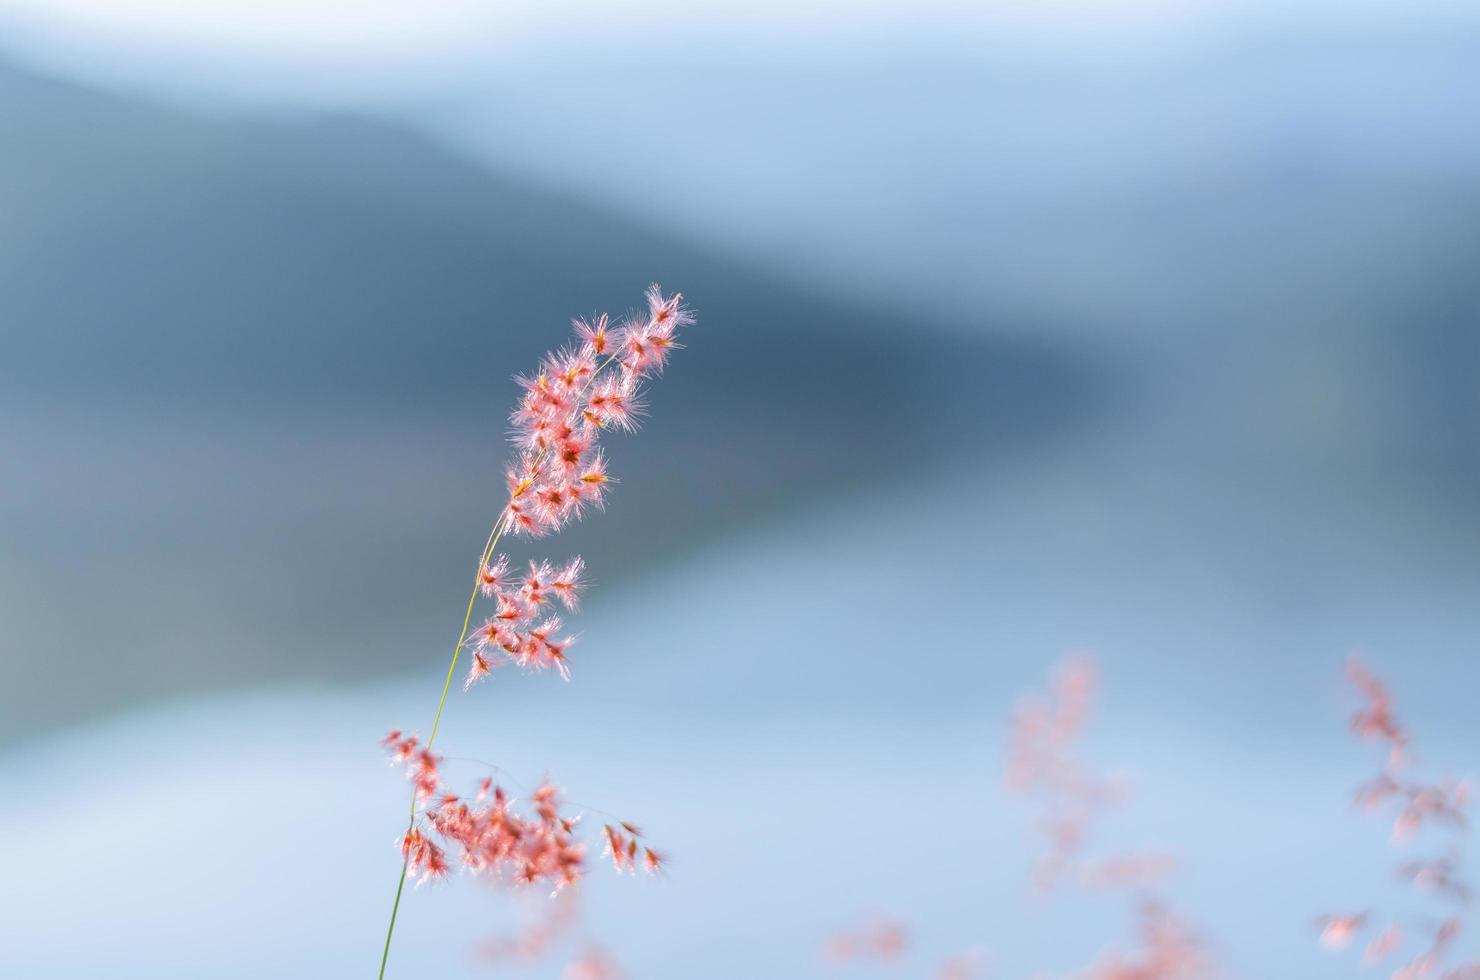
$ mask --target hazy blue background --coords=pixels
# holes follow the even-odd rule
[[[1106,828],[1103,845],[1158,843],[1183,859],[1170,891],[1235,977],[1338,978],[1358,967],[1315,946],[1313,917],[1397,898],[1384,827],[1348,813],[1349,790],[1376,763],[1346,735],[1340,663],[1358,650],[1388,677],[1434,771],[1473,771],[1480,735],[1480,8],[1436,3],[713,4],[214,4],[0,1],[0,857],[12,877],[0,906],[0,974],[27,977],[363,976],[374,970],[392,888],[404,788],[373,745],[386,728],[428,726],[476,550],[500,500],[509,377],[562,337],[569,315],[628,308],[651,279],[685,292],[701,316],[639,435],[610,447],[620,485],[608,512],[532,553],[584,553],[598,584],[580,621],[574,682],[510,675],[452,701],[439,744],[450,755],[494,761],[530,783],[548,769],[576,800],[640,819],[675,856],[667,881],[590,879],[583,928],[639,978],[815,976],[827,934],[879,913],[917,924],[909,977],[970,946],[989,949],[1001,976],[1071,972],[1130,933],[1123,903],[1108,897],[1029,899],[1031,811],[1001,791],[1003,737],[1014,700],[1071,650],[1095,650],[1107,681],[1092,757],[1134,775],[1136,800]],[[410,894],[391,975],[483,976],[472,946],[516,921],[508,900],[464,882]],[[562,955],[515,975],[558,976]]]

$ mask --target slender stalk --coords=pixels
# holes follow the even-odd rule
[[[501,539],[506,524],[502,511],[500,518],[491,531],[475,572],[473,587],[467,605],[458,640],[452,652],[452,656],[431,730],[425,748],[430,750],[437,735],[440,720],[459,659],[461,650],[467,638],[468,629],[478,593],[482,572],[490,560]]]
[[[407,874],[407,862],[403,860],[403,864],[400,874],[395,894],[395,899],[385,942],[379,973],[380,980],[384,978],[396,917]]]
[[[505,524],[503,513],[490,532],[475,572],[474,582],[457,642],[453,649],[451,659],[430,733],[425,748],[429,750],[434,742],[463,645],[466,641],[468,629],[478,593],[482,570],[488,563],[501,538]],[[400,901],[408,871],[410,855],[408,851],[403,860],[395,895],[378,976],[380,980],[384,980],[385,972]],[[407,833],[414,829],[416,820],[416,797],[414,792],[411,801]]]

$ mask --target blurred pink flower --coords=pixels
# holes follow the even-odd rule
[[[1344,949],[1365,926],[1367,915],[1363,913],[1352,915],[1338,916],[1329,916],[1324,919],[1320,934],[1320,941],[1327,949],[1334,950]]]
[[[1215,969],[1205,955],[1201,941],[1184,922],[1155,902],[1145,902],[1141,910],[1141,948],[1130,954],[1113,954],[1085,974],[1085,980],[1194,980],[1214,975]]]
[[[1401,928],[1395,925],[1390,925],[1381,932],[1369,943],[1364,951],[1364,962],[1368,964],[1374,964],[1388,957],[1402,943],[1403,935]]]
[[[1378,775],[1359,786],[1354,799],[1359,808],[1369,811],[1389,806],[1393,814],[1392,839],[1400,843],[1409,842],[1428,824],[1455,834],[1447,855],[1402,862],[1397,873],[1419,890],[1467,908],[1472,890],[1462,876],[1458,837],[1467,830],[1466,810],[1471,792],[1467,781],[1419,782],[1406,773],[1411,762],[1409,736],[1396,717],[1393,699],[1386,685],[1356,658],[1349,659],[1345,674],[1363,701],[1351,717],[1351,729],[1360,739],[1377,741],[1388,748]],[[1424,923],[1407,930],[1395,923],[1384,928],[1366,947],[1363,960],[1370,964],[1385,960],[1399,949],[1408,933],[1431,935],[1430,943],[1392,973],[1393,980],[1469,980],[1480,977],[1480,961],[1458,966],[1445,966],[1462,920],[1452,915],[1433,928]],[[1320,938],[1323,945],[1332,950],[1344,948],[1365,923],[1366,916],[1327,917]]]
[[[567,966],[562,975],[562,980],[622,980],[625,976],[617,962],[603,950],[592,950]]]
[[[1037,825],[1048,843],[1048,853],[1039,860],[1034,882],[1041,890],[1069,882],[1091,887],[1121,889],[1139,895],[1140,944],[1134,952],[1108,954],[1081,976],[1086,980],[1196,980],[1217,975],[1199,937],[1161,902],[1150,897],[1155,886],[1173,870],[1171,857],[1155,852],[1135,852],[1094,859],[1082,856],[1091,831],[1104,808],[1126,797],[1124,781],[1095,773],[1078,760],[1078,744],[1091,713],[1098,688],[1098,669],[1087,656],[1075,656],[1054,674],[1048,695],[1022,700],[1014,717],[1008,752],[1008,786],[1034,798],[1042,809]]]
[[[867,923],[856,929],[837,932],[828,939],[824,947],[824,958],[835,964],[843,964],[860,960],[875,960],[885,962],[893,962],[902,956],[908,945],[908,929],[904,923],[892,919],[880,918]]]

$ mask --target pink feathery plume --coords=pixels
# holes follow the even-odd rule
[[[1392,840],[1406,845],[1428,826],[1451,834],[1448,852],[1439,856],[1406,860],[1398,865],[1397,875],[1419,891],[1467,912],[1472,890],[1462,871],[1460,842],[1468,827],[1466,812],[1471,795],[1467,781],[1423,782],[1410,775],[1410,737],[1397,719],[1393,699],[1386,685],[1357,658],[1348,660],[1345,675],[1362,702],[1351,718],[1351,730],[1360,739],[1377,741],[1387,749],[1379,774],[1359,785],[1354,798],[1358,808],[1368,811],[1387,809],[1392,822]],[[1366,945],[1362,959],[1372,965],[1396,955],[1410,935],[1430,939],[1391,974],[1393,980],[1480,980],[1480,960],[1452,967],[1452,944],[1463,923],[1460,915],[1449,915],[1438,924],[1386,925]],[[1321,921],[1320,942],[1330,950],[1342,950],[1364,929],[1368,915],[1329,916]]]
[[[1404,934],[1400,926],[1390,925],[1377,935],[1365,948],[1363,957],[1364,963],[1371,965],[1382,961],[1389,957],[1402,943]]]
[[[522,886],[545,883],[557,891],[576,882],[585,872],[586,845],[575,837],[581,817],[567,813],[556,787],[547,783],[538,787],[526,802],[516,800],[486,778],[470,800],[445,790],[439,776],[439,758],[422,748],[403,760],[420,800],[428,801],[418,820],[399,841],[410,868],[424,880],[445,877],[449,868],[443,852],[450,849],[458,854],[460,865],[471,873]],[[657,871],[659,860],[652,849],[642,849],[649,870]],[[400,751],[401,739],[389,744],[393,762]],[[638,853],[635,827],[631,839],[633,853]]]
[[[1092,712],[1099,682],[1096,664],[1087,655],[1071,658],[1054,676],[1048,695],[1021,700],[1014,717],[1008,752],[1007,779],[1010,789],[1034,797],[1042,807],[1037,826],[1048,844],[1048,852],[1040,860],[1035,877],[1038,888],[1049,889],[1069,876],[1091,887],[1136,887],[1164,878],[1173,869],[1170,857],[1155,853],[1128,854],[1092,861],[1081,856],[1090,830],[1102,810],[1125,797],[1124,781],[1092,772],[1078,758],[1078,742]]]
[[[609,430],[635,430],[644,410],[643,385],[662,370],[674,349],[678,330],[695,322],[679,294],[666,295],[655,285],[646,292],[647,308],[613,330],[606,315],[573,322],[580,345],[547,353],[536,373],[516,378],[523,395],[510,417],[516,459],[505,469],[507,496],[498,533],[536,537],[552,534],[592,509],[603,509],[611,480],[599,440]],[[473,652],[465,688],[489,677],[496,666],[510,664],[533,670],[554,669],[569,680],[570,668],[566,653],[573,638],[559,635],[560,619],[545,614],[552,600],[574,611],[583,587],[584,564],[579,556],[558,567],[536,561],[522,578],[511,576],[505,558],[484,565],[479,581],[481,594],[496,601],[496,610],[469,639]]]
[[[1085,980],[1203,980],[1218,974],[1200,939],[1185,922],[1152,896],[1154,887],[1172,871],[1172,859],[1156,852],[1122,854],[1093,859],[1085,857],[1087,843],[1102,810],[1126,796],[1123,781],[1095,773],[1079,760],[1079,743],[1092,711],[1098,688],[1098,671],[1091,658],[1073,657],[1055,674],[1048,694],[1022,701],[1014,717],[1008,753],[1007,777],[1010,788],[1033,797],[1042,807],[1038,825],[1048,844],[1048,853],[1040,860],[1034,882],[1041,889],[1067,882],[1095,888],[1116,888],[1140,895],[1140,942],[1131,952],[1108,955],[1080,976]]]
[[[1145,902],[1141,908],[1140,948],[1130,953],[1109,955],[1084,975],[1084,980],[1196,980],[1216,975],[1216,970],[1205,953],[1202,942],[1186,923],[1155,902]]]
[[[534,372],[514,379],[521,393],[510,418],[514,457],[504,469],[505,500],[478,563],[467,614],[427,740],[394,731],[383,741],[393,763],[404,765],[414,790],[409,826],[398,840],[403,860],[402,885],[407,875],[426,881],[448,875],[447,849],[457,853],[464,869],[519,885],[548,884],[558,889],[575,883],[585,870],[585,845],[574,837],[578,818],[563,815],[555,788],[542,785],[522,810],[487,778],[471,801],[444,790],[439,757],[431,751],[454,672],[464,650],[468,656],[465,691],[507,664],[535,671],[552,669],[569,681],[573,636],[565,631],[556,607],[574,613],[586,586],[584,561],[578,557],[557,563],[537,559],[518,572],[497,549],[503,535],[546,536],[604,505],[612,482],[600,442],[606,432],[634,430],[644,412],[644,385],[662,372],[676,349],[679,331],[695,322],[680,293],[666,294],[655,284],[645,294],[645,308],[614,328],[608,315],[573,322],[576,343],[547,352]],[[623,831],[606,830],[618,870],[662,871],[665,861],[657,850],[638,843],[636,830],[622,823]],[[401,895],[398,885],[380,967],[384,976]],[[480,596],[493,604],[476,626],[472,614]]]
[[[1351,721],[1352,731],[1361,738],[1377,740],[1386,743],[1389,749],[1388,769],[1399,769],[1406,760],[1407,735],[1393,712],[1393,701],[1385,685],[1355,656],[1348,660],[1346,670],[1348,679],[1364,699],[1364,703],[1353,715]]]
[[[1334,915],[1325,917],[1321,922],[1320,941],[1322,945],[1331,950],[1340,950],[1346,948],[1365,926],[1367,915],[1363,913],[1349,915]]]

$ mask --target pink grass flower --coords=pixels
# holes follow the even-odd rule
[[[840,931],[828,938],[823,951],[825,959],[835,964],[843,964],[855,961],[872,961],[891,963],[901,958],[909,945],[909,930],[905,924],[894,919],[878,918],[855,929]]]
[[[561,566],[535,559],[522,577],[511,574],[508,559],[496,551],[503,534],[536,537],[552,534],[592,510],[602,510],[613,482],[600,441],[608,430],[634,430],[643,411],[643,382],[661,372],[676,349],[678,330],[695,322],[678,293],[666,294],[655,284],[645,294],[647,309],[613,330],[608,315],[572,321],[577,343],[547,352],[534,373],[515,377],[520,396],[509,415],[514,457],[504,470],[506,497],[479,563],[466,621],[454,653],[449,679],[465,649],[470,661],[463,689],[470,689],[504,663],[532,670],[554,669],[568,681],[571,675],[568,653],[575,638],[562,632],[561,618],[547,614],[555,602],[574,612],[584,585],[585,563],[577,556]],[[443,790],[440,759],[414,736],[393,731],[383,742],[394,763],[403,764],[415,789],[411,825],[399,841],[406,872],[425,880],[447,875],[444,847],[459,851],[461,864],[473,873],[491,875],[516,885],[551,884],[557,889],[576,883],[583,872],[585,845],[574,837],[579,818],[562,814],[555,788],[543,785],[528,801],[532,814],[521,815],[503,790],[485,780],[471,803]],[[664,866],[658,850],[638,845],[638,832],[623,823],[618,839],[608,838],[618,870],[633,870],[638,863],[654,874]],[[479,625],[467,630],[479,596],[495,603]],[[446,687],[431,730],[435,736],[446,699]],[[393,934],[400,889],[390,919]]]
[[[1139,896],[1140,932],[1138,948],[1107,955],[1080,976],[1084,980],[1200,980],[1218,975],[1203,943],[1190,926],[1154,897],[1154,886],[1173,869],[1170,858],[1155,852],[1138,852],[1088,860],[1084,853],[1103,809],[1125,797],[1124,781],[1096,773],[1079,760],[1079,743],[1092,712],[1098,688],[1098,671],[1093,661],[1081,655],[1070,659],[1054,676],[1048,694],[1022,701],[1014,717],[1009,747],[1007,776],[1009,787],[1034,799],[1042,810],[1037,824],[1047,843],[1049,852],[1040,859],[1034,879],[1040,890],[1066,883],[1117,889]]]
[[[660,329],[670,336],[678,329],[692,325],[695,320],[692,312],[681,304],[681,294],[665,296],[658,284],[651,284],[644,294],[649,307],[648,322],[655,329]]]
[[[507,557],[500,555],[492,562],[485,565],[479,576],[479,588],[482,596],[490,598],[510,587],[509,569]]]
[[[1329,950],[1340,950],[1346,948],[1363,929],[1367,919],[1366,912],[1352,915],[1335,915],[1326,917],[1322,922],[1319,939],[1322,945]]]
[[[1390,925],[1381,931],[1365,948],[1363,958],[1364,962],[1370,965],[1378,963],[1388,958],[1402,943],[1404,936],[1403,931],[1398,925]]]
[[[491,675],[494,663],[481,652],[476,650],[471,653],[469,671],[464,682],[464,691],[468,690],[475,684]]]
[[[394,729],[381,741],[391,754],[391,763],[396,764],[404,763],[413,756],[420,742],[416,736],[404,736],[399,730]]]
[[[552,575],[549,582],[549,589],[562,603],[569,610],[574,611],[578,608],[580,592],[584,587],[583,577],[584,563],[578,555]]]
[[[1398,868],[1399,877],[1411,882],[1415,887],[1425,892],[1446,898],[1460,905],[1469,904],[1471,893],[1469,885],[1463,880],[1458,853],[1444,857],[1406,862]]]
[[[635,378],[629,375],[621,378],[609,377],[600,382],[593,391],[588,402],[589,420],[604,428],[617,428],[627,431],[634,431],[646,408],[636,389]]]
[[[428,750],[422,749],[413,756],[408,767],[408,777],[415,787],[417,800],[425,800],[435,796],[440,786],[439,764],[441,759]]]
[[[610,327],[609,315],[603,312],[589,321],[579,318],[572,320],[573,331],[581,343],[582,351],[597,359],[609,356],[615,347],[621,343],[621,329],[613,331]]]
[[[405,760],[409,778],[418,785],[417,800],[426,803],[419,820],[398,841],[409,870],[424,880],[446,877],[449,866],[444,851],[457,852],[460,865],[470,873],[521,886],[544,884],[557,891],[576,883],[585,873],[586,845],[576,837],[581,816],[567,812],[565,803],[556,787],[546,782],[535,790],[522,807],[488,776],[479,782],[475,795],[468,800],[450,792],[441,792],[440,759],[424,749],[412,750]],[[637,843],[641,833],[631,822],[603,827],[608,847],[614,852],[617,871],[634,871],[640,862],[649,873],[659,873],[665,862],[657,850]],[[389,751],[397,752],[407,739],[386,739]]]
[[[1366,701],[1353,715],[1351,721],[1352,731],[1361,738],[1379,740],[1389,745],[1389,768],[1400,768],[1405,761],[1408,736],[1394,715],[1392,699],[1385,685],[1356,658],[1352,657],[1348,661],[1346,670],[1348,679]]]
[[[625,975],[615,960],[603,950],[590,950],[567,966],[562,975],[562,980],[624,980]]]
[[[1193,980],[1214,976],[1216,971],[1207,957],[1200,939],[1187,924],[1155,902],[1145,902],[1141,912],[1141,943],[1139,949],[1129,954],[1114,954],[1086,974],[1086,980]]]
[[[1410,775],[1410,738],[1396,716],[1393,699],[1386,685],[1354,657],[1347,663],[1346,676],[1363,701],[1351,718],[1351,730],[1359,739],[1377,741],[1388,749],[1378,775],[1360,785],[1355,795],[1356,806],[1367,811],[1387,810],[1392,816],[1392,835],[1394,842],[1406,842],[1427,828],[1449,833],[1451,844],[1447,855],[1404,861],[1396,868],[1399,877],[1412,883],[1417,890],[1467,911],[1472,889],[1462,875],[1459,842],[1469,825],[1465,814],[1471,794],[1466,781],[1423,782]],[[1457,966],[1448,965],[1453,941],[1460,929],[1462,919],[1451,914],[1434,929],[1423,923],[1410,929],[1392,922],[1367,944],[1363,959],[1370,964],[1389,958],[1409,935],[1430,934],[1430,944],[1413,955],[1390,976],[1397,980],[1480,980],[1480,961]],[[1366,916],[1328,917],[1320,938],[1327,949],[1343,949],[1363,926]]]
[[[540,959],[573,930],[578,919],[578,906],[572,890],[563,890],[548,900],[541,900],[536,908],[541,914],[528,921],[513,935],[487,939],[478,944],[479,957],[492,964],[513,961],[531,962]]]
[[[552,581],[555,573],[548,561],[530,561],[527,574],[523,578],[519,586],[519,597],[527,608],[536,608],[549,599]]]
[[[400,842],[400,846],[403,857],[407,862],[411,874],[419,878],[422,882],[446,877],[448,869],[442,849],[424,835],[417,828],[405,832]]]
[[[583,469],[577,479],[572,482],[572,493],[580,499],[582,506],[589,505],[599,510],[604,508],[605,492],[612,481],[606,471],[606,461],[598,451]]]
[[[937,980],[981,980],[986,974],[985,956],[978,950],[972,950],[949,957],[940,964],[936,973]]]
[[[1128,878],[1157,877],[1166,871],[1167,859],[1153,855],[1138,855],[1094,865],[1079,857],[1090,825],[1103,809],[1125,795],[1122,781],[1091,772],[1077,758],[1077,743],[1090,716],[1098,686],[1098,671],[1093,661],[1084,655],[1071,658],[1055,675],[1048,696],[1022,700],[1014,716],[1008,752],[1007,773],[1008,788],[1034,797],[1043,808],[1037,825],[1049,845],[1049,852],[1039,862],[1036,878],[1040,889],[1051,888],[1070,873],[1087,882],[1130,884]]]

